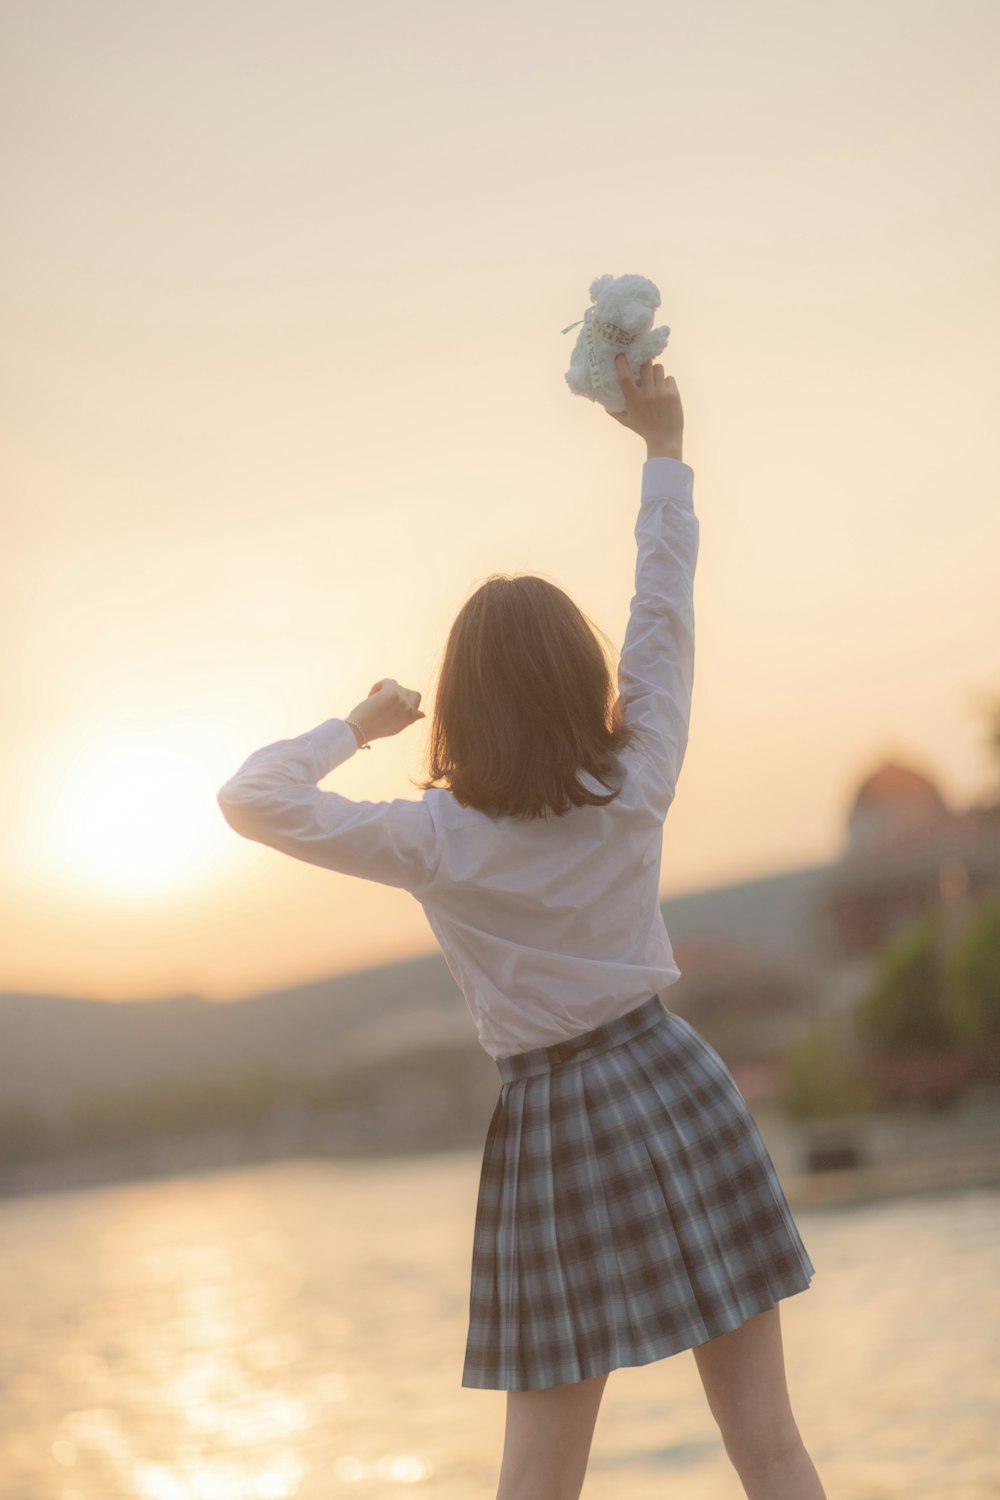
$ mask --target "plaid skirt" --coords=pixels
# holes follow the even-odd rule
[[[630,1011],[569,1040],[496,1059],[502,1082],[484,1146],[473,1239],[469,1319],[462,1386],[523,1391],[583,1380],[619,1367],[642,1365],[715,1338],[808,1286],[814,1272],[763,1139],[733,1076],[716,1050],[689,1023],[652,995]]]

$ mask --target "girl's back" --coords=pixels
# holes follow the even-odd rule
[[[663,457],[645,461],[637,523],[636,583],[618,671],[623,722],[636,730],[636,744],[619,751],[618,797],[604,805],[580,805],[567,814],[536,819],[495,818],[458,802],[447,789],[429,788],[423,795],[433,826],[438,859],[426,882],[415,891],[477,1024],[481,1044],[493,1058],[562,1040],[621,1014],[641,999],[681,978],[662,917],[658,896],[664,819],[674,795],[688,737],[694,666],[693,584],[700,530],[693,509],[693,469],[679,460]],[[605,788],[583,771],[579,778],[597,792]]]

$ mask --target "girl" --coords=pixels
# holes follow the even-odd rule
[[[664,825],[687,746],[694,663],[693,583],[699,540],[691,467],[682,460],[683,413],[675,380],[647,361],[636,384],[621,354],[616,362],[628,409],[615,417],[647,442],[636,534],[636,573],[614,704],[607,663],[587,618],[561,589],[538,577],[493,575],[464,603],[449,633],[432,722],[431,769],[421,800],[353,801],[316,784],[352,753],[421,719],[420,693],[383,678],[348,715],[254,752],[217,795],[224,817],[238,833],[313,864],[409,890],[421,904],[500,1075],[499,1095],[486,1135],[475,1220],[463,1386],[507,1391],[506,1430],[497,1500],[578,1500],[607,1373],[691,1349],[728,1455],[750,1500],[824,1500],[824,1491],[800,1437],[786,1387],[778,1302],[809,1287],[814,1270],[755,1122],[724,1060],[688,1022],[665,1007],[658,992],[680,978],[657,897]]]

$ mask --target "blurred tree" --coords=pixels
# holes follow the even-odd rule
[[[832,1023],[816,1021],[785,1050],[781,1057],[776,1087],[776,1103],[790,1118],[837,1117],[871,1113],[878,1106],[876,1089],[852,1039]]]
[[[857,1034],[881,1054],[902,1050],[915,1052],[953,1047],[961,1041],[961,1029],[948,1001],[946,967],[940,912],[928,912],[892,940],[883,952],[871,987],[855,1009],[854,1021]]]
[[[996,758],[999,768],[1000,766],[1000,698],[994,700],[989,711],[992,716],[992,719],[988,742],[991,749]]]
[[[996,778],[990,791],[985,794],[981,801],[981,806],[993,809],[1000,805],[1000,698],[991,694],[980,699],[981,708],[987,723],[985,742],[987,750],[993,761]]]
[[[957,949],[954,960],[957,1021],[964,1037],[973,1040],[1000,1040],[1000,895],[993,894],[974,914]]]

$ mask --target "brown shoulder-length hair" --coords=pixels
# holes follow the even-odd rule
[[[449,632],[439,673],[428,751],[429,778],[412,784],[425,790],[443,779],[458,802],[489,814],[527,819],[564,814],[581,804],[606,805],[620,794],[620,785],[606,795],[587,788],[577,778],[582,768],[608,787],[619,750],[635,742],[635,731],[626,727],[616,709],[616,694],[608,658],[598,639],[608,640],[560,587],[538,575],[494,573],[463,604]]]

